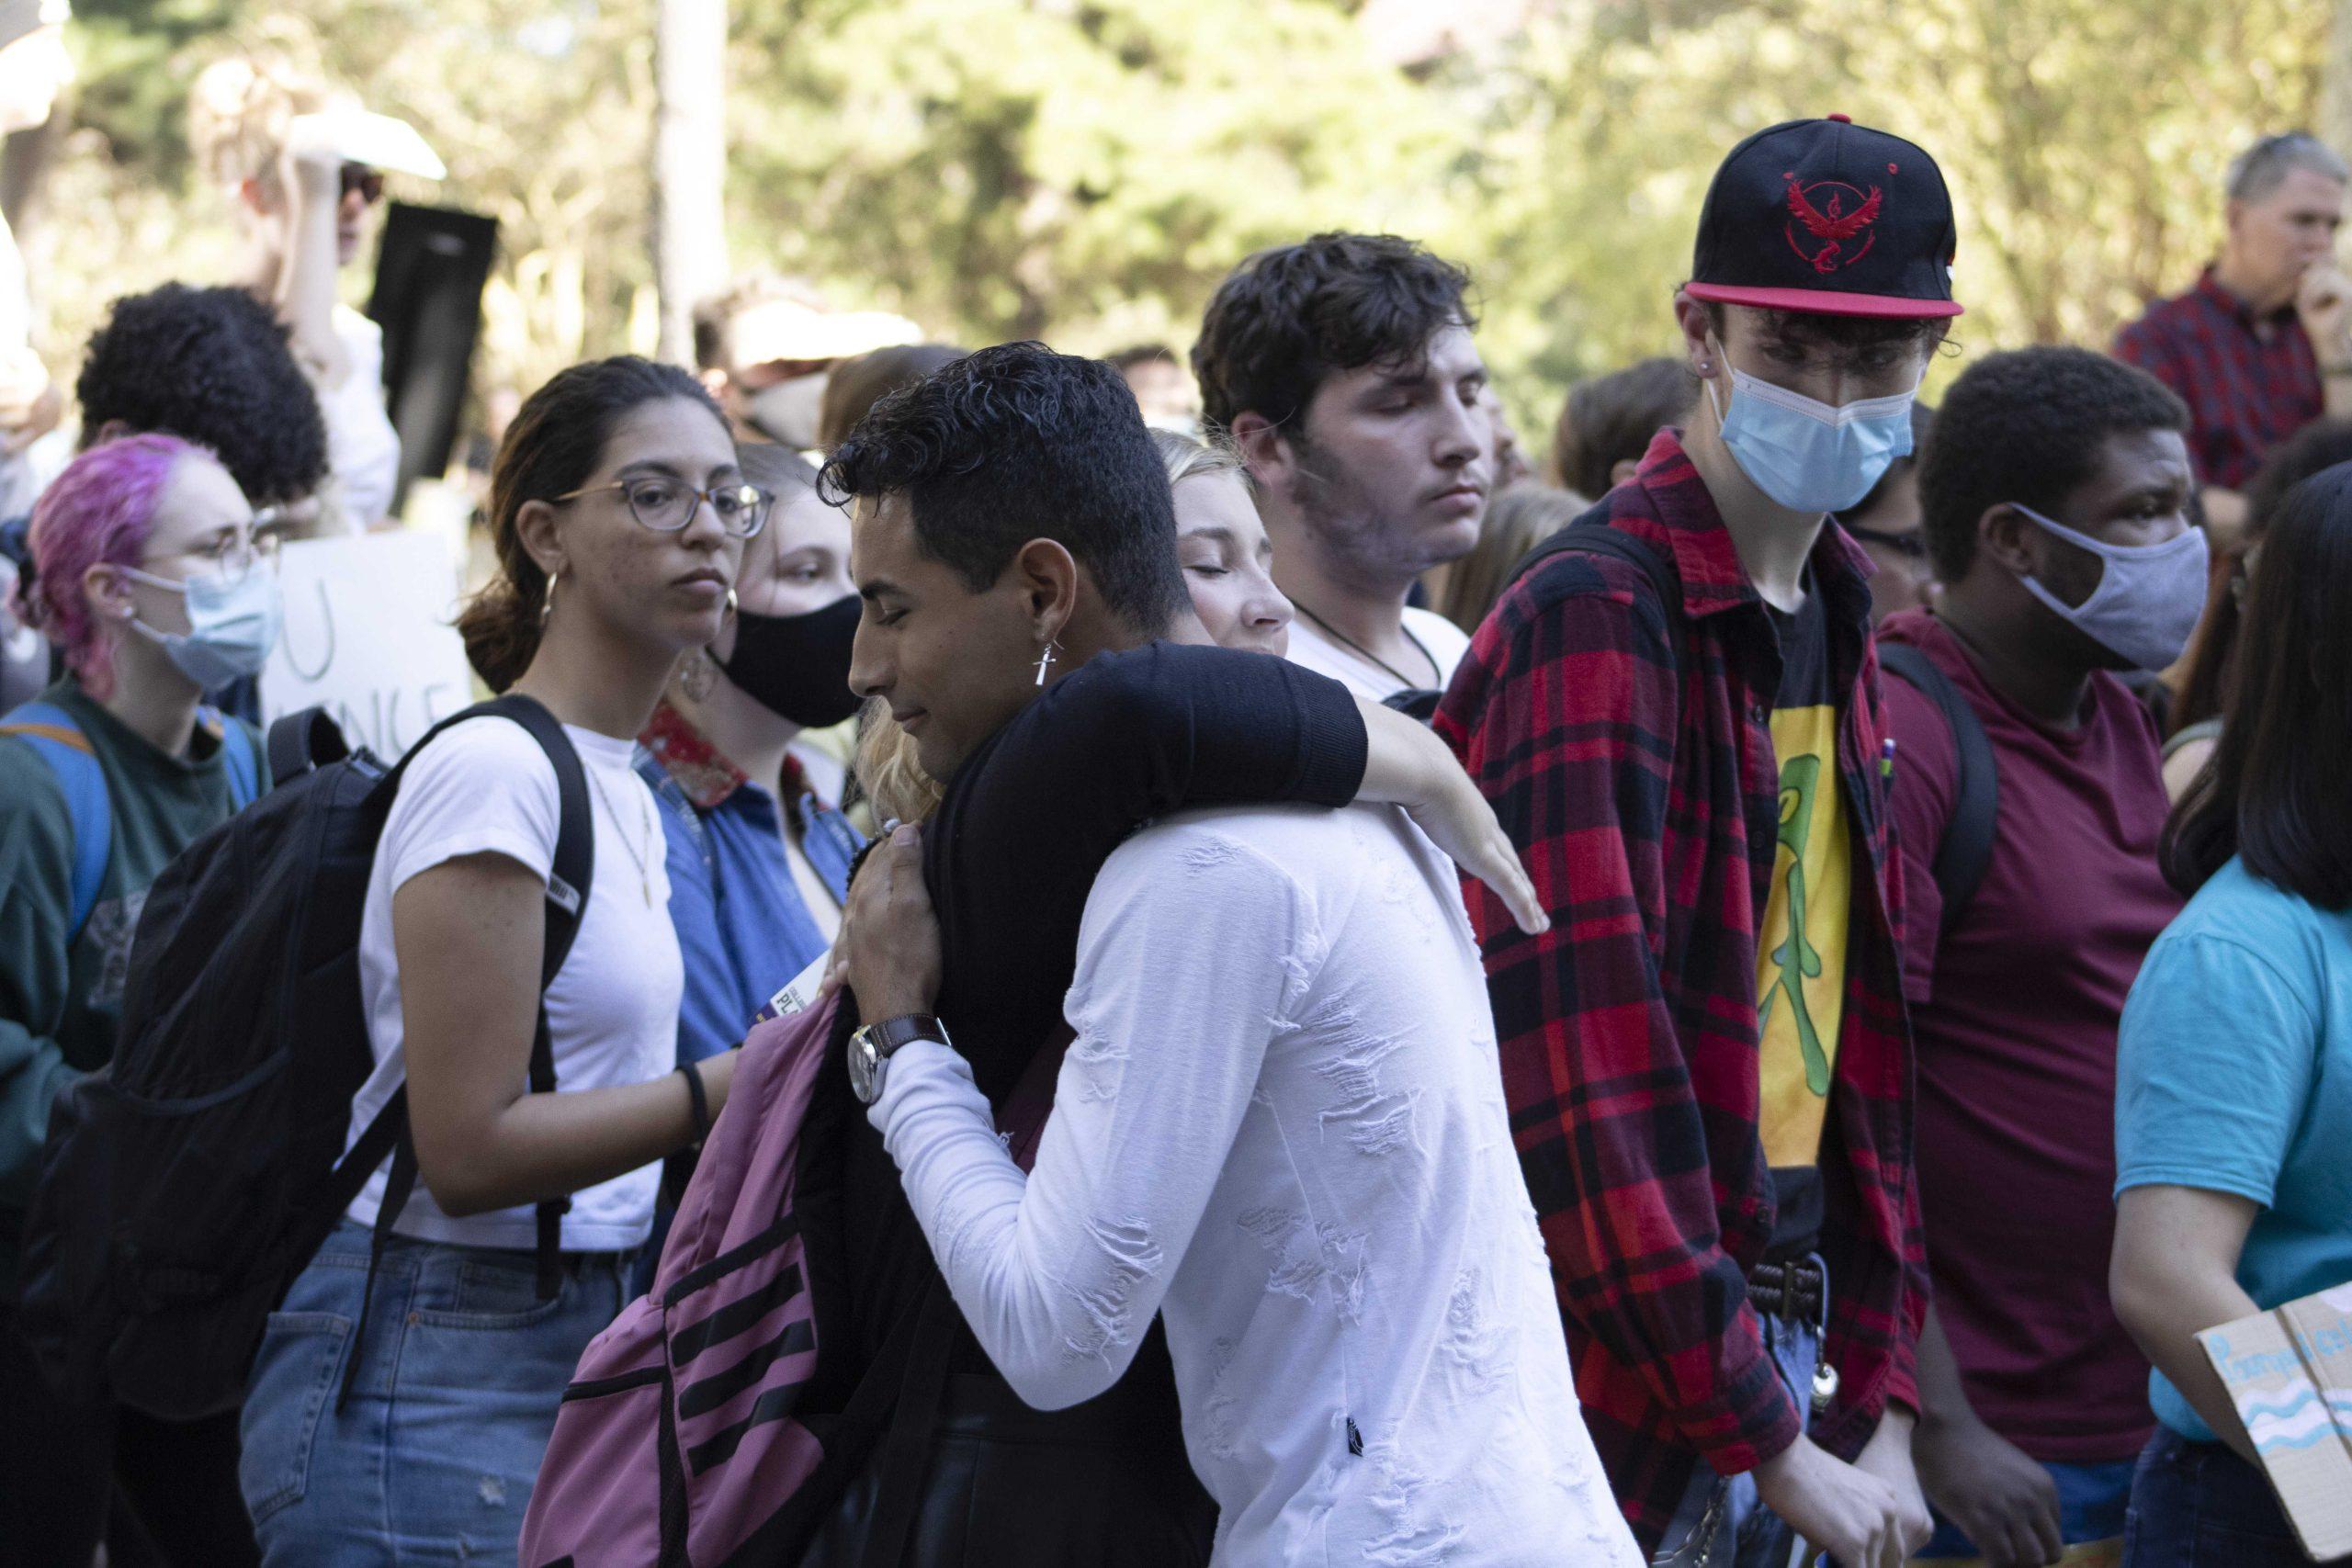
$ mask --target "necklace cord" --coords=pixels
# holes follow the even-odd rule
[[[1419,690],[1433,689],[1435,684],[1442,684],[1442,673],[1438,661],[1418,637],[1399,619],[1399,632],[1430,665],[1433,686],[1425,686],[1410,678],[1333,626],[1303,603],[1293,599],[1295,608],[1326,634],[1394,678],[1404,687]]]

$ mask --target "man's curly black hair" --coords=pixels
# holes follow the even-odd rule
[[[1936,412],[1918,470],[1923,528],[1939,579],[1947,585],[1962,581],[1976,558],[1978,523],[1985,512],[2003,502],[2018,502],[2055,517],[2071,493],[2097,474],[2109,438],[2160,430],[2187,431],[2191,418],[2187,405],[2152,375],[2108,355],[2072,345],[2038,345],[1985,355],[1956,378]]]
[[[1105,362],[1056,354],[1036,342],[1001,344],[958,358],[878,400],[824,466],[819,491],[833,503],[905,491],[919,550],[955,570],[974,593],[996,582],[1025,542],[1041,536],[1060,542],[1091,576],[1106,605],[1131,627],[1157,637],[1190,601],[1178,558],[1172,501],[1166,471],[1124,378]]]
[[[316,396],[290,353],[286,331],[267,306],[239,288],[172,284],[115,300],[106,323],[92,336],[74,390],[82,412],[82,443],[90,446],[109,430],[169,434],[209,447],[255,505],[285,503],[309,496],[329,471],[326,434]]]

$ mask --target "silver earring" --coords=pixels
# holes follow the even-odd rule
[[[549,578],[545,590],[539,622],[543,631],[547,625],[555,604],[557,586],[560,580],[560,569]]]
[[[1048,670],[1062,650],[1057,639],[1049,638],[1048,643],[1041,651],[1035,673],[1035,685],[1041,687],[1045,684]]]

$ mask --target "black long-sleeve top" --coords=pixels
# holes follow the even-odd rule
[[[1082,911],[1097,871],[1123,840],[1152,818],[1192,807],[1284,802],[1340,807],[1353,799],[1365,772],[1367,739],[1354,699],[1341,684],[1265,655],[1159,642],[1098,657],[1051,687],[972,751],[925,829],[924,875],[941,926],[944,974],[936,1010],[991,1102],[1001,1106],[1041,1047],[1065,1036],[1062,1003],[1073,976]],[[844,1133],[846,1260],[860,1332],[873,1349],[937,1272],[882,1141],[860,1117]],[[976,1340],[960,1327],[959,1367],[986,1368]],[[1137,1368],[1166,1380],[1164,1355],[1157,1368]]]

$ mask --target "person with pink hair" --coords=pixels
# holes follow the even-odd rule
[[[204,690],[256,671],[276,639],[281,612],[273,561],[255,543],[251,504],[211,453],[173,436],[143,434],[99,446],[77,457],[40,498],[30,524],[31,569],[19,587],[20,613],[50,638],[66,669],[39,699],[0,717],[0,1407],[12,1415],[0,1427],[0,1533],[13,1562],[87,1564],[93,1558],[116,1480],[168,1562],[237,1564],[256,1557],[236,1483],[236,1416],[175,1425],[133,1411],[68,1408],[48,1385],[17,1334],[18,1246],[52,1099],[66,1081],[107,1066],[118,1030],[131,939],[148,888],[172,857],[266,787],[266,762],[254,731],[200,705]]]

